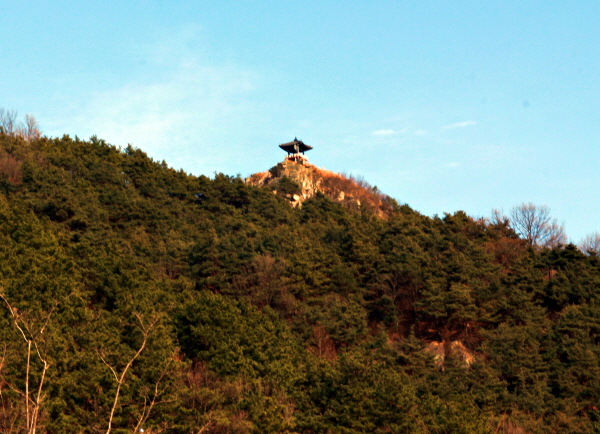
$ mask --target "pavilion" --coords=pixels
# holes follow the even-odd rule
[[[304,153],[314,148],[307,145],[299,139],[295,138],[290,142],[284,143],[279,145],[279,147],[288,153],[286,159],[291,161],[302,162],[308,160]]]

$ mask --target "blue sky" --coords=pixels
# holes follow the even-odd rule
[[[357,174],[399,201],[427,215],[464,210],[472,216],[489,216],[492,208],[508,209],[524,201],[549,206],[573,241],[600,229],[600,150],[600,3],[596,1],[327,1],[117,1],[3,1],[0,19],[0,107],[34,115],[46,135],[98,136],[117,146],[138,146],[154,158],[197,175],[217,172],[246,175],[268,169],[284,157],[277,145],[297,137],[315,148],[307,155],[314,164],[336,171]]]

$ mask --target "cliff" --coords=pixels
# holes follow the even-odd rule
[[[388,196],[381,193],[377,188],[371,186],[362,180],[336,173],[313,165],[307,162],[297,162],[286,159],[267,171],[253,174],[244,181],[248,184],[269,189],[275,194],[287,200],[294,207],[301,207],[304,201],[320,193],[343,205],[353,211],[369,210],[382,218],[387,217],[397,205],[395,201]]]

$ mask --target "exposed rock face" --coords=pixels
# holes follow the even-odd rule
[[[248,184],[262,187],[267,186],[272,189],[274,193],[282,196],[289,200],[293,206],[300,206],[307,199],[314,196],[320,189],[322,182],[322,169],[318,169],[314,166],[307,163],[303,164],[293,161],[285,160],[268,171],[254,174],[245,180]]]
[[[307,162],[297,162],[286,159],[268,171],[255,174],[245,179],[246,184],[269,188],[275,194],[288,200],[293,207],[301,207],[303,202],[319,193],[325,194],[335,201],[341,203],[348,208],[357,211],[368,208],[381,217],[386,217],[393,209],[395,201],[364,182],[323,169],[318,168]]]
[[[460,341],[452,341],[450,345],[451,351],[467,368],[475,362],[475,355]],[[434,357],[435,362],[439,367],[443,367],[445,360],[445,350],[443,342],[434,342],[429,343],[425,348],[425,351],[432,353]]]

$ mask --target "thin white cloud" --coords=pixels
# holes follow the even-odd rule
[[[443,130],[459,128],[463,128],[469,126],[477,124],[477,122],[469,120],[470,121],[459,122],[448,125],[442,127]]]
[[[159,78],[142,80],[138,83],[132,81],[120,87],[104,92],[91,92],[86,101],[78,103],[77,112],[67,117],[69,125],[56,125],[60,131],[72,131],[85,139],[94,134],[114,145],[125,146],[130,143],[158,159],[165,159],[175,166],[190,166],[190,160],[197,160],[202,166],[215,167],[208,161],[215,157],[215,153],[201,152],[199,147],[212,146],[219,138],[226,134],[231,125],[239,125],[239,119],[249,122],[260,114],[249,98],[258,81],[257,75],[232,65],[214,65],[204,61],[186,48],[189,44],[188,34],[184,34],[179,40],[171,41],[172,51],[165,48],[169,43],[158,44],[155,52],[150,52],[145,56],[155,65],[168,64]],[[168,57],[174,62],[167,62],[163,57]],[[224,152],[219,154],[219,158],[225,156]],[[173,59],[174,52],[177,58]]]
[[[456,168],[460,166],[462,164],[458,162],[449,162],[445,164],[445,167],[450,168]]]
[[[414,134],[417,136],[421,136],[429,134],[428,133],[428,131],[424,129],[417,129]]]
[[[388,136],[393,135],[397,133],[395,130],[391,129],[379,129],[381,130],[374,131],[372,134],[372,135],[377,136]]]

